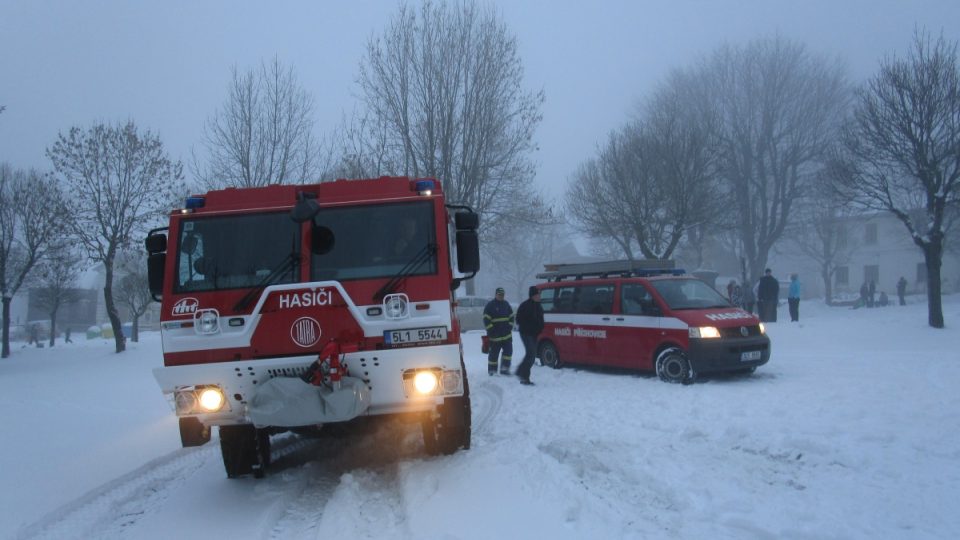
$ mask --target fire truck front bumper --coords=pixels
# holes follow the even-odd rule
[[[707,339],[691,339],[689,345],[688,356],[692,369],[697,373],[710,373],[735,371],[753,368],[767,363],[770,357],[771,350],[769,337],[763,335],[755,337],[734,340],[730,339],[711,340]]]
[[[330,386],[315,386],[307,383],[298,378],[278,377],[269,380],[258,386],[247,408],[248,415],[256,427],[276,426],[291,427],[338,422],[350,420],[366,412],[370,405],[370,390],[362,380],[354,377],[344,377],[341,381]]]

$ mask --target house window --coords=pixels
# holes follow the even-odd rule
[[[842,266],[835,269],[835,285],[840,286],[844,286],[849,284],[849,268],[846,266]]]
[[[920,263],[917,263],[916,276],[916,283],[920,284],[921,283],[926,283],[927,279],[927,267],[924,261]]]
[[[864,265],[864,281],[868,283],[872,280],[876,285],[879,281],[879,265]]]
[[[875,245],[877,242],[877,224],[873,223],[868,223],[870,224],[866,224],[865,233],[865,244],[870,245]]]

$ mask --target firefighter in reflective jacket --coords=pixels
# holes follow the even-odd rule
[[[512,356],[512,335],[514,323],[514,315],[511,305],[504,300],[505,292],[504,288],[497,288],[495,298],[486,305],[483,318],[489,342],[488,365],[488,375],[494,375],[497,371],[501,349],[503,353],[499,363],[500,374],[509,375]]]

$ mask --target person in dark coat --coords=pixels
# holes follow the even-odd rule
[[[762,322],[776,322],[777,318],[777,307],[779,296],[779,282],[772,275],[772,271],[767,267],[764,277],[761,277],[758,283],[758,292],[759,316]]]
[[[905,277],[901,276],[897,283],[896,288],[899,301],[899,305],[903,306],[906,305],[905,300],[905,295],[906,291],[907,281]]]
[[[859,307],[867,307],[868,295],[869,291],[868,286],[866,281],[861,286],[859,290],[859,296],[860,294],[859,303]]]
[[[523,360],[515,373],[520,379],[521,384],[534,385],[530,380],[530,372],[536,356],[537,339],[544,327],[544,313],[540,301],[540,291],[536,286],[530,286],[528,293],[528,299],[521,303],[517,310],[516,319],[519,328],[519,332],[525,349],[525,354]]]
[[[497,371],[499,359],[500,373],[504,375],[510,374],[510,368],[512,357],[512,335],[514,323],[514,314],[511,306],[505,299],[505,290],[497,287],[494,299],[485,306],[483,319],[489,343],[488,364],[488,375],[494,375]]]

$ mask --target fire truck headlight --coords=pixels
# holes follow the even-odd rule
[[[691,338],[712,339],[721,337],[719,330],[715,327],[689,327],[689,337]]]
[[[760,332],[762,335],[766,333],[765,330],[765,326],[762,322],[760,323],[759,324],[759,328]]]
[[[225,398],[222,391],[218,388],[214,387],[209,387],[201,390],[199,397],[199,403],[202,409],[207,412],[215,412],[220,410],[223,406],[225,402]]]
[[[213,334],[219,332],[219,312],[215,309],[204,309],[196,311],[194,315],[195,323],[194,327],[196,332],[199,334]]]
[[[436,373],[432,371],[419,371],[414,377],[414,386],[418,393],[425,395],[429,395],[435,392],[439,384],[439,381]]]

